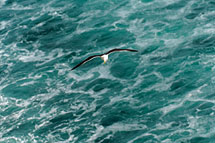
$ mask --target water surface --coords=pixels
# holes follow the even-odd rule
[[[215,2],[211,0],[102,0],[72,0],[68,1],[56,0],[0,0],[0,120],[0,142],[65,142],[82,143],[86,142],[105,143],[208,143],[215,143],[215,94],[214,90],[215,84]],[[138,53],[117,53],[111,54],[107,63],[102,65],[102,59],[95,59],[73,71],[69,70],[81,61],[89,56],[106,52],[114,48],[130,48],[138,50]]]

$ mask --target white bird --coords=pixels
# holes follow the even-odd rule
[[[135,52],[139,52],[137,50],[129,49],[113,49],[103,54],[98,55],[94,55],[89,57],[81,62],[71,69],[72,70],[73,70],[85,63],[93,59],[93,58],[100,57],[101,57],[101,58],[104,62],[105,64],[108,59],[108,56],[110,53],[124,51]]]

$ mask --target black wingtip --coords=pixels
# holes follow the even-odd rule
[[[134,52],[138,52],[138,50],[129,49],[129,51]]]
[[[75,69],[77,68],[75,67],[71,69],[69,70],[71,71]]]

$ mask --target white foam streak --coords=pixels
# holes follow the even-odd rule
[[[150,133],[145,133],[141,135],[136,137],[127,143],[134,143],[135,141],[136,140],[137,140],[146,136],[152,136],[158,140],[159,140],[159,137],[157,135]]]
[[[192,35],[193,37],[207,34],[215,34],[215,29],[213,25],[215,24],[215,23],[208,23],[208,24],[201,26],[198,27],[193,30],[193,34]]]
[[[105,128],[103,127],[104,126],[98,125],[95,127],[97,128],[95,132],[88,140],[90,142],[94,141],[97,138],[103,136],[103,135],[108,133],[111,132],[114,134],[116,132],[125,131],[129,131],[142,130],[148,127],[144,126],[146,125],[141,125],[138,123],[131,123],[127,124],[121,123],[114,123],[114,124],[109,126]]]
[[[2,30],[6,28],[6,25],[7,27],[9,23],[6,21],[1,21],[0,24],[0,30]]]
[[[5,4],[6,0],[0,0],[0,8]]]

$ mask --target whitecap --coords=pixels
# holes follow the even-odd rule
[[[111,132],[113,133],[123,131],[133,131],[146,129],[147,127],[146,125],[142,125],[138,123],[126,123],[128,124],[120,123],[114,123],[114,124],[109,126],[105,128],[104,127],[100,125],[96,125],[96,129],[94,133],[88,140],[88,142],[92,142],[95,141],[96,138],[103,136],[103,135],[108,133]]]
[[[27,51],[24,56],[24,53],[23,55],[19,55],[18,58],[20,61],[25,62],[32,62],[44,60],[45,54],[43,51],[38,50],[31,52]]]
[[[0,0],[0,8],[5,4],[6,0]]]
[[[0,24],[0,30],[6,29],[5,28],[8,24],[8,22],[6,21],[1,21]]]
[[[198,36],[208,34],[215,34],[215,32],[214,23],[208,23],[208,24],[200,26],[194,29],[193,32],[192,36]]]
[[[158,140],[159,140],[159,137],[155,134],[149,133],[145,133],[141,135],[136,137],[128,142],[129,143],[131,143],[136,142],[134,141],[142,138],[146,136],[152,136]]]
[[[35,81],[29,81],[31,82],[26,82],[20,85],[21,86],[31,85],[35,83]]]

